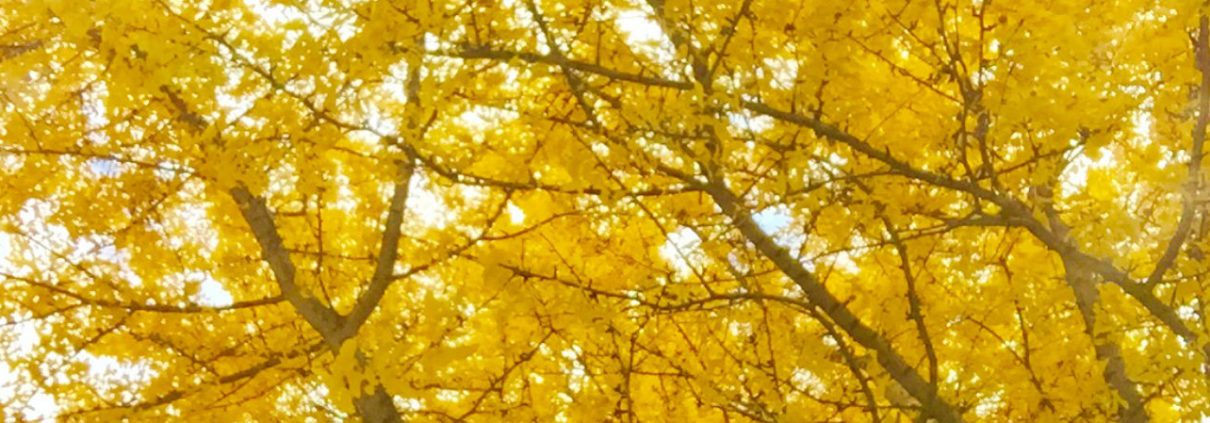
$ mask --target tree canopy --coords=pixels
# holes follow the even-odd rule
[[[1210,105],[1210,8],[1197,2],[1059,0],[422,0],[418,1],[332,0],[8,0],[0,8],[0,407],[5,421],[724,422],[1196,421],[1210,416],[1209,209],[1202,165]]]

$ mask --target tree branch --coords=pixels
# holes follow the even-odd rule
[[[1207,126],[1210,122],[1210,30],[1207,17],[1203,16],[1200,20],[1197,41],[1195,46],[1196,66],[1200,71],[1202,76],[1201,83],[1198,89],[1198,117],[1193,130],[1190,162],[1188,164],[1188,174],[1182,204],[1182,211],[1177,227],[1164,252],[1144,284],[1148,287],[1152,287],[1159,282],[1167,271],[1175,262],[1180,250],[1191,230],[1194,212],[1194,202],[1199,191],[1200,171]]]
[[[811,304],[817,306],[854,340],[865,347],[875,351],[877,360],[896,382],[921,403],[922,412],[944,423],[963,422],[960,412],[939,396],[936,386],[926,381],[904,359],[884,336],[865,324],[842,303],[825,288],[823,284],[786,250],[775,243],[756,223],[749,212],[745,210],[733,193],[717,180],[707,186],[707,191],[740,232],[751,243],[789,278],[801,288]]]
[[[283,299],[280,295],[261,299],[234,302],[225,306],[207,306],[196,304],[173,305],[163,304],[141,304],[89,297],[45,281],[41,281],[4,272],[0,272],[0,277],[38,287],[77,300],[79,305],[135,311],[181,314],[190,313],[218,312],[250,308],[280,303]]]
[[[1066,282],[1072,290],[1076,298],[1076,303],[1084,322],[1084,331],[1092,341],[1097,359],[1106,363],[1102,373],[1105,382],[1114,390],[1124,403],[1118,403],[1118,416],[1120,421],[1126,423],[1147,423],[1149,419],[1138,391],[1137,384],[1127,375],[1119,344],[1096,333],[1096,307],[1099,302],[1099,293],[1091,270],[1085,265],[1072,259],[1068,256],[1062,256]],[[1060,218],[1048,201],[1042,205],[1052,228],[1061,237],[1066,237],[1071,230]]]
[[[230,195],[234,198],[245,220],[249,225],[261,249],[264,260],[268,262],[284,299],[288,300],[312,327],[323,336],[329,347],[338,350],[341,340],[335,336],[337,331],[343,324],[343,318],[333,310],[324,305],[316,298],[304,292],[295,282],[295,267],[285,248],[263,199],[252,195],[245,186],[239,185],[229,190]]]
[[[562,66],[620,81],[636,83],[644,85],[679,89],[684,90],[692,89],[693,84],[689,82],[679,81],[657,77],[632,74],[593,64],[572,60],[566,58],[527,52],[519,52],[497,49],[486,45],[464,44],[461,49],[440,51],[435,53],[447,57],[455,57],[463,59],[488,59],[506,62],[514,59],[526,62]]]
[[[393,270],[397,261],[400,233],[414,167],[409,163],[400,163],[399,174],[390,203],[374,274],[368,287],[358,298],[353,309],[345,319],[336,336],[341,343],[355,335],[361,326],[369,317],[393,281]]]
[[[374,273],[368,287],[358,298],[353,309],[344,321],[336,336],[339,343],[354,336],[374,310],[389,287],[395,280],[393,273],[398,256],[398,249],[402,224],[409,192],[410,183],[416,168],[410,159],[397,161],[397,172],[381,242]],[[424,128],[416,117],[420,107],[421,63],[423,57],[408,61],[408,74],[405,87],[406,97],[406,107],[413,110],[409,115],[406,124],[408,134],[418,138],[423,137]],[[401,140],[395,138],[398,144],[409,145],[419,139]],[[424,45],[422,37],[416,39],[416,46],[423,51]],[[407,148],[405,152],[414,150]]]
[[[811,118],[775,109],[762,103],[745,101],[743,106],[755,112],[814,130],[816,134],[845,144],[867,156],[884,163],[903,176],[937,186],[961,191],[989,201],[1001,207],[1001,216],[1007,219],[1008,224],[1025,228],[1052,251],[1099,274],[1105,279],[1118,285],[1129,295],[1137,300],[1154,316],[1176,334],[1188,342],[1198,345],[1198,337],[1179,316],[1173,308],[1156,297],[1147,286],[1134,280],[1129,274],[1118,268],[1110,261],[1088,255],[1064,237],[1057,236],[1051,229],[1035,218],[1029,206],[1017,199],[984,188],[974,183],[955,179],[945,175],[917,169],[894,157],[888,152],[878,150],[867,143],[835,127]],[[1200,346],[1210,362],[1210,343]]]

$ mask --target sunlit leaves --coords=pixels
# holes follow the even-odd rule
[[[367,416],[365,399],[378,394],[405,421],[885,421],[947,417],[950,406],[966,421],[1109,421],[1127,413],[1117,382],[1132,382],[1151,421],[1192,421],[1206,415],[1205,255],[1209,253],[1202,176],[1189,174],[1202,78],[1192,44],[1202,10],[1154,2],[752,1],[727,2],[578,0],[385,2],[381,1],[114,1],[48,1],[0,7],[0,276],[4,317],[0,401],[18,419],[330,421]],[[241,189],[264,201],[266,219],[252,222],[230,193]],[[399,187],[407,187],[399,227],[385,225]],[[1123,377],[1107,377],[1107,344],[1118,347]],[[372,307],[364,323],[343,327],[361,303]],[[1088,270],[1093,290],[1079,290],[1072,270]],[[1160,258],[1180,232],[1186,236],[1167,265]],[[394,262],[380,248],[397,228]],[[1077,307],[1093,298],[1094,324]],[[281,255],[265,246],[280,237]]]

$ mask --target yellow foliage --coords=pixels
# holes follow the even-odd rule
[[[0,3],[0,369],[0,414],[11,420],[106,421],[638,422],[975,421],[1196,421],[1210,417],[1207,190],[1201,162],[1210,114],[1210,22],[1195,2],[1114,1],[700,1],[484,0],[472,2],[36,0]]]

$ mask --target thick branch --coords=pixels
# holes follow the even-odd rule
[[[383,232],[375,269],[368,287],[358,298],[353,309],[336,335],[338,343],[353,337],[372,313],[391,284],[395,279],[393,273],[397,260],[400,233],[409,193],[410,183],[415,170],[414,164],[409,160],[402,160],[397,163],[398,174],[394,183],[393,192],[388,208],[388,214]],[[416,117],[420,106],[421,64],[422,57],[408,62],[408,74],[405,88],[407,99],[406,107],[413,110],[406,122],[408,135],[421,137],[424,129]],[[424,43],[422,37],[416,39],[416,47],[423,50]],[[414,139],[393,140],[404,144],[419,141]],[[373,394],[379,396],[379,390]],[[409,147],[406,151],[412,151]]]
[[[269,211],[263,199],[252,195],[243,185],[229,189],[229,193],[235,200],[261,248],[263,257],[269,264],[283,297],[292,304],[311,326],[322,335],[331,348],[339,349],[340,341],[334,336],[343,323],[341,316],[321,303],[318,299],[306,294],[295,282],[295,267],[289,256],[278,233]]]
[[[911,367],[885,337],[865,324],[825,288],[823,284],[786,250],[778,245],[760,228],[733,193],[719,182],[714,182],[707,187],[707,191],[726,215],[730,216],[734,225],[749,242],[753,243],[762,254],[769,259],[788,277],[802,289],[811,304],[818,307],[855,341],[875,352],[877,360],[904,389],[921,403],[923,413],[945,423],[962,422],[961,413],[939,396],[936,387],[925,380]]]
[[[339,351],[341,343],[346,339],[345,319],[317,299],[306,294],[295,282],[295,267],[290,258],[263,199],[254,196],[244,185],[240,184],[229,190],[230,195],[234,198],[260,246],[265,260],[269,263],[284,298],[289,301],[311,326],[319,332],[331,350]],[[372,394],[360,396],[353,401],[359,415],[365,423],[401,423],[402,419],[394,405],[392,398],[381,385],[374,385]],[[178,109],[179,119],[195,131],[202,131],[208,125],[201,116],[191,111],[169,86],[160,88],[167,95],[174,107]],[[231,50],[234,55],[243,58],[220,36],[214,35],[198,24],[182,17],[171,10],[169,6],[161,2],[162,6],[175,16],[209,35],[211,39]],[[419,66],[411,66],[408,84],[409,104],[417,99]],[[268,74],[256,67],[249,65],[253,70],[273,83],[275,87],[289,93]],[[299,99],[317,116],[327,116],[303,99]],[[366,358],[358,351],[357,360],[364,366]],[[341,123],[333,119],[327,119],[338,127]],[[391,280],[388,273],[387,282]]]
[[[342,324],[342,317],[331,309],[321,303],[315,298],[305,294],[295,283],[296,269],[278,233],[270,212],[262,199],[253,195],[241,184],[230,189],[229,193],[236,202],[245,220],[252,230],[255,238],[261,247],[263,257],[269,264],[284,299],[290,302],[312,327],[316,329],[332,347],[339,349],[339,344],[332,335]],[[179,114],[178,119],[187,124],[191,131],[202,131],[209,125],[202,116],[192,111],[184,100],[180,98],[172,88],[166,85],[159,88],[167,96]]]
[[[398,180],[395,182],[393,194],[390,203],[375,270],[369,285],[358,298],[353,309],[344,321],[336,336],[340,343],[355,335],[361,326],[369,317],[395,278],[393,272],[397,259],[401,228],[411,179],[415,168],[409,163],[400,163]]]
[[[261,198],[254,196],[242,185],[229,190],[262,248],[263,256],[270,265],[284,298],[288,300],[312,327],[322,335],[329,348],[337,352],[345,338],[340,337],[344,332],[345,322],[344,318],[312,296],[306,295],[294,282],[295,268],[289,257],[265,204]],[[392,398],[380,384],[372,387],[373,394],[355,398],[354,404],[363,421],[367,423],[401,423],[402,419],[394,406]],[[358,361],[364,364],[366,358],[358,353]]]
[[[1195,209],[1194,204],[1200,181],[1200,171],[1207,126],[1210,122],[1210,30],[1207,17],[1202,17],[1199,24],[1199,31],[1195,48],[1196,64],[1202,75],[1201,83],[1198,89],[1198,117],[1193,130],[1190,162],[1188,164],[1188,174],[1182,204],[1182,212],[1176,229],[1163,254],[1144,284],[1150,287],[1159,282],[1165,273],[1174,263],[1182,246],[1190,233]]]
[[[877,360],[896,382],[921,403],[923,415],[930,416],[943,423],[963,422],[962,414],[938,395],[937,386],[926,381],[904,360],[885,337],[863,323],[825,288],[823,284],[786,250],[778,245],[758,226],[733,192],[728,189],[712,158],[708,162],[700,162],[707,178],[705,190],[746,239],[754,245],[761,254],[771,260],[783,273],[800,287],[811,304],[817,307],[858,343],[876,352]],[[655,10],[657,20],[668,35],[671,42],[679,48],[685,48],[690,57],[695,79],[705,92],[713,92],[712,76],[704,58],[693,49],[688,36],[665,19],[662,0],[648,0],[648,4]],[[712,151],[721,151],[716,134],[716,128],[708,127],[706,132],[714,147]],[[697,180],[682,174],[681,179],[692,185]]]
[[[1106,383],[1114,390],[1124,403],[1118,404],[1119,421],[1131,423],[1143,423],[1149,420],[1136,384],[1127,374],[1121,352],[1118,344],[1095,333],[1096,317],[1095,305],[1099,302],[1099,294],[1091,272],[1085,266],[1064,259],[1065,279],[1075,294],[1077,306],[1084,321],[1085,332],[1092,340],[1097,359],[1106,363],[1102,375]]]
[[[958,190],[989,201],[1001,207],[1001,216],[1007,218],[1010,225],[1024,227],[1052,251],[1099,274],[1105,279],[1118,285],[1129,295],[1134,298],[1167,327],[1187,342],[1198,344],[1197,336],[1179,316],[1173,308],[1156,297],[1147,286],[1136,281],[1125,272],[1107,260],[1088,255],[1066,239],[1055,234],[1044,224],[1035,218],[1031,209],[1019,200],[984,188],[975,183],[953,179],[949,176],[917,169],[902,161],[835,127],[808,117],[779,110],[758,102],[744,102],[744,107],[770,117],[814,130],[816,134],[845,144],[865,155],[886,164],[901,175],[936,186]],[[1200,347],[1210,360],[1210,343]]]
[[[1097,335],[1095,330],[1096,324],[1096,306],[1099,302],[1099,293],[1091,270],[1083,264],[1063,256],[1065,280],[1075,295],[1077,306],[1084,322],[1084,330],[1093,343],[1097,360],[1106,362],[1102,374],[1106,383],[1114,390],[1124,403],[1118,404],[1118,417],[1121,422],[1132,423],[1144,423],[1150,421],[1138,391],[1137,384],[1127,376],[1119,345],[1115,342]],[[1061,237],[1066,237],[1071,230],[1059,217],[1052,207],[1047,203],[1042,206],[1054,231]]]

